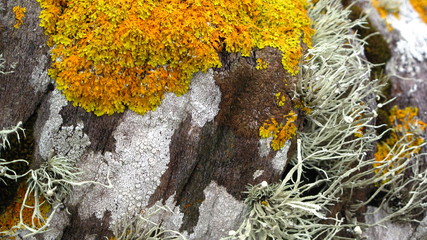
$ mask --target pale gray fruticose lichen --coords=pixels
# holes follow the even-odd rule
[[[410,142],[405,142],[412,133],[402,136],[399,142],[392,146],[389,155],[390,159],[379,162],[372,158],[367,158],[367,152],[372,151],[374,143],[378,141],[385,132],[379,135],[374,134],[378,126],[373,125],[374,119],[377,115],[377,109],[388,103],[375,105],[375,97],[380,95],[383,87],[382,80],[369,80],[371,64],[365,61],[361,57],[363,53],[364,40],[358,39],[355,33],[349,34],[348,30],[355,26],[363,24],[364,18],[353,22],[345,20],[350,11],[324,6],[328,4],[338,6],[338,1],[319,1],[310,13],[315,23],[316,33],[313,37],[313,48],[309,50],[310,60],[303,66],[302,79],[297,86],[297,95],[310,104],[311,112],[307,117],[307,123],[298,136],[302,141],[302,152],[304,165],[308,168],[316,170],[323,179],[327,180],[326,184],[340,183],[337,187],[342,192],[346,190],[364,189],[368,186],[379,186],[368,200],[358,203],[348,209],[350,218],[359,209],[367,204],[381,193],[385,193],[379,208],[388,206],[393,201],[399,201],[390,214],[373,225],[393,219],[414,221],[413,216],[413,209],[426,208],[427,192],[426,179],[427,173],[420,165],[420,158],[425,154],[416,154],[402,161],[399,156],[405,153],[412,152],[414,148],[422,148],[425,144],[412,147]],[[390,168],[393,164],[397,165],[393,169],[384,174],[385,170]],[[382,165],[373,168],[378,162]],[[361,137],[353,137],[359,133]],[[322,14],[325,9],[327,14]],[[347,219],[350,223],[353,219]],[[369,226],[357,223],[361,226]]]
[[[393,148],[391,159],[374,168],[375,160],[367,157],[367,153],[373,150],[373,146],[385,133],[377,135],[374,123],[378,108],[387,103],[376,104],[375,99],[380,96],[384,85],[382,80],[369,80],[371,64],[362,58],[365,41],[357,38],[357,33],[352,33],[350,29],[356,26],[361,26],[366,22],[363,18],[352,22],[348,20],[349,9],[343,9],[339,0],[321,0],[308,10],[310,17],[313,21],[316,32],[312,38],[313,48],[309,49],[306,60],[300,71],[300,79],[296,86],[295,95],[304,101],[311,110],[307,115],[305,125],[302,131],[297,133],[298,143],[298,156],[290,160],[294,166],[281,183],[277,184],[263,183],[250,187],[246,201],[250,210],[247,218],[238,230],[230,232],[228,239],[318,239],[347,238],[335,236],[340,231],[352,232],[355,237],[362,237],[364,228],[380,224],[391,219],[414,220],[412,214],[415,209],[426,208],[427,188],[427,172],[419,166],[419,154],[407,159],[386,174],[380,174],[398,159],[399,154],[409,152],[414,148],[403,142],[406,136]],[[332,225],[322,224],[328,207],[339,202],[339,197],[346,191],[351,193],[358,188],[364,189],[368,186],[379,186],[371,198],[350,207],[343,219],[331,218]],[[357,210],[366,205],[381,192],[387,192],[380,207],[386,207],[397,198],[401,201],[400,207],[395,205],[395,211],[373,224],[358,223],[354,217]],[[313,183],[301,183],[302,168],[315,170],[319,175]],[[316,186],[322,186],[315,195],[302,195]],[[405,171],[411,173],[409,178],[404,176]],[[345,216],[347,224],[341,223]]]
[[[229,231],[230,236],[223,239],[248,239],[252,240],[281,239],[285,240],[292,239],[331,239],[341,228],[339,219],[326,217],[326,207],[336,200],[327,198],[329,191],[334,191],[335,185],[324,192],[314,195],[307,194],[307,192],[316,187],[320,182],[308,184],[303,184],[302,178],[303,168],[303,161],[301,155],[301,140],[297,139],[298,151],[298,162],[289,172],[281,183],[273,184],[269,184],[265,181],[254,186],[249,187],[248,196],[244,201],[250,210],[248,215],[237,231]],[[321,224],[319,220],[331,220],[334,224]]]
[[[0,180],[5,181],[1,178],[6,177],[15,180],[19,178],[28,176],[27,183],[27,187],[21,208],[19,214],[19,223],[14,226],[8,231],[0,232],[1,235],[12,236],[16,234],[14,230],[18,230],[23,229],[30,232],[23,237],[26,237],[46,231],[52,218],[59,207],[63,206],[64,202],[73,189],[73,186],[78,186],[91,183],[101,185],[108,188],[112,187],[107,174],[108,185],[92,181],[80,181],[79,176],[81,173],[67,158],[59,156],[53,156],[53,152],[48,160],[42,164],[38,169],[31,169],[22,175],[18,175],[14,170],[8,168],[7,164],[19,162],[24,162],[28,164],[28,161],[21,159],[9,161],[0,158]],[[19,141],[19,131],[24,132],[21,121],[12,129],[0,131],[0,150],[10,145],[7,136],[12,133],[16,133]],[[46,200],[53,208],[46,220],[40,209]],[[23,216],[24,209],[31,209],[32,213],[31,224],[24,223]],[[28,200],[31,196],[34,200],[34,205],[29,205]],[[44,201],[40,202],[40,197],[44,197]]]
[[[117,223],[115,225],[113,229],[114,236],[116,240],[154,240],[158,239],[167,240],[184,240],[186,239],[183,235],[176,231],[166,229],[159,223],[152,221],[153,217],[163,211],[173,213],[173,211],[166,206],[154,206],[141,213],[130,219],[123,218]]]
[[[6,61],[3,57],[3,54],[0,54],[0,74],[9,74],[14,72],[12,71],[5,71],[6,65]],[[10,68],[13,69],[15,68],[15,64],[10,64]],[[0,6],[0,12],[2,9],[1,4]]]
[[[16,180],[26,175],[28,173],[26,173],[22,175],[18,175],[14,170],[9,168],[7,165],[19,162],[23,162],[27,164],[29,162],[23,159],[19,159],[8,161],[4,159],[1,158],[1,150],[11,146],[7,138],[8,134],[16,134],[19,142],[20,138],[19,132],[20,133],[21,132],[25,135],[24,129],[20,126],[22,126],[22,122],[19,122],[16,126],[10,129],[6,129],[0,130],[0,179],[3,183],[7,184],[6,183],[3,178],[8,178],[14,180]]]

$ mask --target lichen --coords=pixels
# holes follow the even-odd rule
[[[326,217],[326,208],[333,200],[329,198],[329,194],[335,190],[334,184],[322,192],[313,195],[307,194],[319,183],[303,183],[302,179],[303,169],[303,160],[301,157],[301,141],[297,139],[298,163],[289,170],[282,182],[270,184],[264,181],[259,184],[248,187],[247,196],[244,202],[248,209],[247,217],[236,231],[230,231],[228,236],[220,240],[235,240],[240,239],[257,240],[276,239],[280,240],[291,239],[332,239],[340,229],[344,229],[340,225],[340,220]],[[335,224],[325,224],[321,222],[326,220]]]
[[[271,146],[272,150],[278,150],[284,146],[286,141],[292,139],[296,134],[297,129],[295,123],[298,116],[294,111],[290,111],[288,114],[284,115],[282,119],[278,121],[274,118],[265,121],[259,130],[259,135],[263,138],[267,138],[272,137]],[[286,121],[286,123],[282,122]]]
[[[391,132],[388,137],[388,138],[382,141],[377,144],[377,150],[375,154],[375,159],[377,163],[373,165],[375,169],[375,173],[377,173],[381,170],[382,174],[396,170],[398,173],[404,169],[400,167],[405,161],[405,160],[417,154],[421,151],[421,147],[425,140],[422,135],[426,128],[427,124],[417,118],[418,112],[418,108],[412,107],[408,107],[404,109],[399,109],[396,105],[390,110],[389,120],[389,124],[392,128]],[[401,151],[401,145],[405,145],[408,151]],[[380,167],[386,163],[388,167]],[[394,162],[387,162],[392,160]]]
[[[352,4],[352,1],[348,0],[342,0],[343,4],[349,7],[351,11],[349,18],[353,21],[362,18],[366,20],[366,23],[362,26],[354,26],[352,30],[357,31],[359,38],[364,39],[367,43],[364,48],[364,52],[367,58],[370,62],[374,64],[371,69],[371,79],[376,79],[380,77],[385,70],[386,63],[388,62],[391,57],[391,52],[386,41],[383,36],[379,33],[378,29],[374,26],[366,15],[361,8],[356,5]]]
[[[305,45],[311,46],[310,38],[313,33],[307,13],[307,4],[305,0],[290,1],[268,0],[239,1],[223,0],[195,0],[182,2],[178,0],[159,1],[145,0],[136,1],[124,0],[117,1],[89,0],[68,1],[64,0],[38,0],[43,9],[40,15],[41,24],[49,38],[48,45],[53,46],[52,53],[53,64],[48,74],[56,80],[57,86],[72,103],[98,115],[122,112],[126,107],[140,114],[153,110],[160,104],[166,92],[172,92],[178,95],[187,92],[190,80],[194,73],[221,66],[218,51],[239,52],[244,56],[249,56],[253,48],[275,47],[283,52],[282,63],[285,69],[292,74],[297,74],[299,60],[302,55],[301,39]]]
[[[410,2],[413,7],[419,14],[422,20],[427,24],[427,0],[410,0]]]
[[[173,230],[165,229],[161,222],[157,224],[153,218],[161,212],[175,213],[166,206],[155,206],[131,218],[124,218],[114,226],[114,236],[108,240],[138,240],[153,239],[176,240],[187,240],[184,236],[178,232]]]
[[[402,4],[401,0],[371,0],[371,3],[373,6],[378,12],[381,18],[385,20],[386,26],[389,31],[394,30],[387,19],[387,16],[391,14],[395,17],[399,19],[399,9],[401,4]]]
[[[284,106],[286,101],[286,97],[285,94],[283,94],[280,92],[276,93],[275,96],[276,104],[280,107]]]
[[[371,0],[372,5],[376,8],[380,15],[383,20],[388,14],[392,14],[396,17],[398,17],[399,9],[400,4],[401,6],[401,0]]]
[[[256,67],[257,70],[262,70],[267,69],[268,65],[268,64],[269,63],[264,60],[260,58],[259,57],[256,61],[257,64]]]
[[[15,23],[14,28],[19,29],[20,27],[24,22],[23,21],[24,16],[25,18],[26,8],[24,7],[18,6],[14,6],[12,10],[15,14],[16,24]]]
[[[31,195],[27,198],[25,203],[28,207],[23,209],[22,214],[21,209],[26,194],[27,188],[25,182],[22,182],[19,187],[13,202],[6,209],[0,216],[0,239],[1,235],[10,237],[19,229],[11,227],[17,226],[20,222],[20,213],[22,215],[22,219],[23,223],[29,226],[33,224],[37,227],[42,227],[42,222],[46,219],[51,207],[47,202],[45,202],[39,206],[40,212],[44,219],[38,219],[37,217],[33,218],[33,209],[29,206],[35,206],[35,199],[33,195]],[[44,201],[43,197],[40,197],[38,201],[40,204]]]

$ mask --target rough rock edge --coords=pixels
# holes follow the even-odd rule
[[[199,220],[193,232],[189,237],[189,239],[199,240],[206,239],[220,239],[227,236],[229,231],[238,227],[245,217],[246,207],[244,203],[237,200],[227,192],[226,188],[218,185],[216,182],[212,181],[208,187],[204,190],[205,198],[204,202],[200,205],[200,215]]]
[[[111,211],[111,225],[123,216],[136,214],[146,208],[149,199],[160,182],[160,178],[166,169],[169,162],[169,145],[174,132],[190,113],[192,115],[193,123],[201,127],[208,121],[213,120],[217,113],[221,94],[213,79],[213,73],[211,69],[206,73],[197,73],[192,80],[189,93],[179,97],[172,94],[166,94],[164,101],[157,109],[142,116],[129,111],[125,112],[122,121],[116,129],[113,135],[116,140],[116,147],[115,152],[107,152],[103,154],[91,152],[86,153],[76,165],[85,171],[81,179],[106,182],[107,172],[110,172],[110,178],[114,186],[112,189],[106,189],[100,186],[88,185],[75,188],[74,194],[70,199],[70,206],[78,206],[78,212],[82,219],[87,219],[94,214],[100,220],[106,210]],[[48,148],[60,148],[52,139],[62,123],[62,118],[58,113],[67,103],[61,94],[55,90],[50,101],[50,116],[43,128],[40,153],[44,155],[48,154]],[[56,238],[61,236],[64,225],[56,225],[51,233],[45,233],[43,237]],[[55,221],[64,222],[65,215],[58,214]],[[78,125],[79,129],[84,127]],[[179,212],[174,213],[179,216]]]

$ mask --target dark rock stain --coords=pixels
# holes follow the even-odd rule
[[[89,148],[93,151],[103,153],[107,151],[111,152],[115,151],[115,140],[113,136],[113,132],[119,124],[122,117],[124,113],[117,113],[110,116],[106,115],[100,116],[96,116],[95,114],[87,112],[83,109],[78,107],[74,107],[72,103],[68,103],[68,105],[61,110],[60,113],[63,119],[63,123],[62,126],[76,126],[79,121],[83,122],[84,127],[84,131],[89,137],[91,144]]]
[[[94,214],[88,219],[84,220],[79,217],[78,211],[78,207],[70,207],[69,210],[71,214],[70,224],[64,229],[63,233],[62,240],[79,240],[86,239],[88,235],[94,238],[92,239],[99,240],[103,240],[108,239],[113,236],[113,232],[109,228],[109,222],[111,222],[111,212],[108,211],[104,212],[102,219],[98,219]]]
[[[183,222],[180,231],[192,232],[199,219],[199,206],[206,199],[203,190],[213,181],[226,188],[227,192],[237,199],[242,200],[248,184],[256,184],[264,180],[270,182],[276,182],[280,180],[282,172],[274,169],[270,163],[277,152],[271,150],[267,156],[261,157],[259,153],[259,128],[264,121],[273,117],[279,118],[291,110],[291,102],[290,98],[292,82],[296,79],[286,73],[281,64],[281,52],[272,48],[267,48],[255,52],[253,56],[249,58],[241,57],[236,54],[226,54],[221,57],[224,67],[215,71],[214,76],[216,83],[220,88],[222,96],[219,112],[215,119],[201,128],[191,124],[191,117],[187,118],[174,133],[170,146],[170,161],[167,171],[162,175],[160,185],[150,199],[150,205],[159,200],[164,201],[174,194],[176,203],[184,214]],[[274,93],[281,92],[287,96],[287,104],[281,108],[276,105]],[[256,56],[270,63],[266,70],[255,70]],[[254,181],[253,174],[257,170],[264,170],[263,174]]]

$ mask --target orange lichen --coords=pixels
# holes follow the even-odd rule
[[[414,8],[419,14],[422,20],[426,23],[427,23],[427,0],[410,0],[411,5],[414,7]]]
[[[265,138],[272,137],[271,146],[272,150],[278,150],[284,146],[286,141],[292,139],[296,134],[297,129],[294,123],[297,119],[297,115],[294,111],[290,111],[289,113],[283,116],[283,120],[278,122],[274,117],[264,122],[262,127],[260,127],[259,132],[260,137]],[[285,125],[282,121],[287,121],[286,122]]]
[[[375,160],[380,163],[374,164],[374,167],[379,167],[386,163],[383,161],[390,161],[394,159],[387,168],[382,170],[382,174],[392,171],[398,167],[407,159],[413,155],[418,153],[422,150],[420,146],[425,140],[421,137],[426,128],[427,124],[417,119],[418,109],[413,107],[408,107],[404,109],[398,109],[396,105],[390,110],[389,123],[392,127],[392,130],[389,137],[383,141],[377,144],[377,150],[375,154]],[[406,145],[406,151],[401,151],[403,145]],[[376,168],[375,173],[378,173],[380,170]]]
[[[399,7],[401,3],[400,0],[371,0],[371,4],[375,7],[379,14],[382,19],[386,19],[387,15],[389,14],[393,14],[396,18],[399,18]],[[390,23],[386,20],[386,26],[389,31],[392,31],[393,29]]]
[[[363,137],[364,133],[365,127],[361,126],[363,127],[359,127],[355,133],[354,134],[355,137],[359,138]],[[363,119],[363,114],[360,114],[359,116],[355,118],[355,121],[359,121],[357,120]],[[357,123],[356,126],[360,126],[361,125],[361,123]],[[362,105],[364,105],[363,102]]]
[[[396,17],[398,17],[399,11],[398,6],[400,5],[400,1],[396,0],[371,0],[371,4],[376,8],[381,17],[381,18],[385,19],[388,14],[392,14]]]
[[[15,198],[13,201],[0,216],[0,232],[9,231],[9,234],[13,234],[17,229],[16,228],[10,229],[15,226],[19,223],[20,219],[20,212],[23,202],[27,188],[24,181],[19,187]],[[23,223],[31,227],[33,223],[37,227],[43,227],[42,220],[32,217],[34,208],[27,207],[23,209],[22,215],[23,219]],[[46,201],[40,208],[41,215],[46,219],[51,207]],[[30,195],[27,199],[25,205],[30,206],[34,206],[34,196]],[[44,202],[42,197],[38,200],[41,202]]]
[[[256,69],[259,70],[263,70],[267,68],[268,66],[268,62],[267,62],[264,60],[260,58],[259,58],[255,61],[257,62]]]
[[[299,100],[295,100],[293,106],[295,106],[293,107],[302,111],[306,114],[310,114],[312,111],[312,109],[303,101]]]
[[[166,92],[172,92],[179,95],[187,92],[190,80],[194,73],[221,66],[218,51],[239,52],[244,56],[249,56],[253,48],[274,47],[282,51],[282,63],[285,69],[292,74],[296,74],[302,53],[301,41],[310,47],[313,31],[310,27],[310,20],[307,15],[307,0],[191,0],[187,1],[173,0],[38,0],[43,9],[40,15],[41,24],[49,38],[48,44],[53,47],[52,52],[53,65],[48,74],[56,80],[57,86],[73,104],[100,115],[124,111],[126,107],[141,114],[154,109],[159,105]]]
[[[16,23],[14,26],[14,28],[20,28],[20,27],[23,23],[23,18],[25,17],[26,9],[25,7],[17,6],[16,6],[12,8],[12,12],[13,11],[15,15]]]
[[[354,133],[354,136],[359,138],[363,137],[364,131],[364,127],[361,127],[356,130],[358,131]],[[359,125],[361,124],[357,124],[355,125]]]

